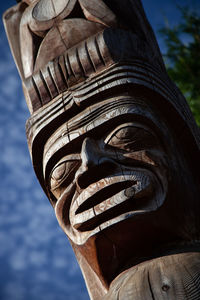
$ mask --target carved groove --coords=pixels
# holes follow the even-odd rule
[[[113,108],[118,107],[122,106],[122,107],[127,104],[131,104],[134,103],[130,100],[124,100],[124,98],[121,102],[120,100],[112,103],[105,104],[102,106],[98,108],[93,112],[90,113],[88,117],[84,117],[84,119],[76,122],[74,122],[73,126],[70,126],[70,123],[69,126],[69,131],[73,131],[83,126],[88,123],[93,121],[100,116],[106,112],[110,110],[108,109],[115,109]]]
[[[40,76],[40,77],[42,81],[47,94],[48,94],[48,97],[43,97],[42,104],[44,105],[50,101],[48,100],[53,98],[52,97],[46,82],[43,76],[42,71],[39,72]]]
[[[67,65],[65,66],[69,67],[66,69],[70,70],[67,72],[70,74],[69,79],[71,79],[71,76],[76,77],[76,74],[75,74],[71,65],[71,64],[68,52],[67,51],[65,58],[66,56],[66,59]]]
[[[149,289],[151,294],[152,300],[156,300],[154,296],[151,284],[149,271],[148,270],[147,276],[148,286],[149,284]]]
[[[34,131],[35,135],[41,130],[43,126],[49,122],[58,115],[59,119],[61,118],[61,111],[63,114],[63,109],[67,109],[66,108],[70,103],[72,99],[71,95],[67,95],[66,97],[61,97],[58,99],[57,99],[56,103],[52,103],[48,111],[47,108],[45,112],[41,111],[41,114],[37,115],[35,115],[33,119],[28,120],[27,125],[27,131],[31,130],[31,127],[35,127],[38,129]],[[30,141],[30,144],[32,144],[32,141]],[[63,104],[64,102],[64,106],[63,108]],[[28,132],[27,132],[28,134],[30,133]],[[33,135],[31,134],[30,134],[31,136]]]
[[[133,63],[128,65],[122,65],[124,64],[119,65],[119,67],[120,68],[116,67],[110,69],[105,77],[105,78],[109,83],[109,79],[112,75],[114,77],[116,74],[116,79],[120,79],[119,78],[121,72],[123,77],[127,76],[132,73],[132,77],[134,78],[134,73],[138,75],[142,75],[142,79],[147,82],[152,83],[152,79],[156,85],[157,83],[157,86],[162,87],[162,90],[168,97],[171,93],[171,97],[177,97],[177,93],[171,89],[169,88],[167,84],[165,84],[163,80],[161,80],[162,76],[160,73],[153,71],[155,70],[147,69],[144,65],[137,63],[139,62],[135,63],[133,60]],[[84,96],[88,95],[88,93],[82,94],[81,95],[81,90],[86,91],[88,90],[91,85],[91,88],[94,81],[94,80],[89,83],[84,85],[84,87],[79,89],[76,93],[76,97],[80,96],[81,98]],[[136,66],[140,67],[140,71],[135,68],[135,66]],[[167,94],[165,91],[168,91],[168,96]],[[141,77],[137,77],[137,78],[141,78]],[[104,78],[103,76],[102,79]]]
[[[31,78],[33,85],[33,86],[35,90],[37,96],[37,100],[39,100],[40,106],[41,108],[42,106],[42,99],[41,99],[39,91],[36,83],[34,79],[34,77]],[[36,108],[37,110],[37,107]]]
[[[66,72],[66,81],[68,82],[70,76],[67,66],[66,57],[67,56],[63,55],[63,59],[64,65]]]
[[[78,64],[78,65],[80,69],[80,74],[83,74],[85,78],[86,77],[87,77],[84,69],[79,56],[78,49],[77,47],[76,49],[76,57]]]
[[[74,77],[73,71],[72,73],[71,65],[70,65],[68,53],[65,53],[64,55],[64,59],[67,72],[68,76],[68,80],[70,80],[73,75]]]
[[[49,64],[48,63],[49,69],[51,76],[53,82],[56,87],[57,92],[58,90],[58,96],[60,92],[60,91],[57,78],[55,69],[55,65],[54,62],[51,62]]]
[[[95,38],[94,36],[94,43],[99,57],[102,64],[105,66],[106,64],[101,53],[97,40],[96,36]]]
[[[55,81],[60,95],[66,88],[65,80],[65,78],[63,83],[63,77],[61,72],[59,71],[61,71],[59,67],[58,59],[57,59],[53,61],[52,66],[52,71],[54,75]]]
[[[184,276],[183,281],[184,282],[184,286],[187,292],[187,294],[191,300],[198,300],[200,295],[199,291],[200,283],[200,272],[193,272],[193,276],[191,273],[185,265],[183,265],[183,267],[188,275],[189,275],[188,277]]]
[[[58,58],[58,62],[62,70],[63,75],[64,77],[64,81],[68,87],[67,81],[68,83],[68,77],[69,79],[68,73],[66,68],[64,55],[62,55]]]
[[[58,68],[60,72],[61,77],[64,84],[66,84],[66,89],[68,87],[66,79],[61,66],[59,62],[58,63]]]
[[[48,65],[47,68],[50,78],[52,82],[53,86],[55,89],[57,93],[57,96],[59,92],[58,91],[57,85],[56,85],[52,75],[51,72],[50,68]]]
[[[96,72],[97,69],[96,68],[93,62],[88,49],[87,41],[85,41],[84,46],[85,44],[85,49],[87,56],[89,62],[94,72]]]

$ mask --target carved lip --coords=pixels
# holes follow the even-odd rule
[[[155,210],[162,205],[162,187],[157,178],[158,177],[151,172],[143,169],[137,169],[137,171],[129,171],[124,174],[114,176],[102,179],[96,183],[92,184],[81,193],[73,202],[70,211],[70,220],[74,229],[82,232],[95,230],[100,231],[112,225],[135,215],[142,214]]]

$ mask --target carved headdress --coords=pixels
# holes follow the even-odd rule
[[[113,0],[109,1],[97,0],[90,1],[84,0],[59,0],[55,1],[43,0],[26,0],[11,8],[4,15],[4,21],[11,47],[22,81],[27,104],[32,115],[27,124],[27,131],[29,146],[35,170],[41,184],[45,188],[42,178],[42,153],[38,153],[37,149],[42,147],[48,138],[46,133],[50,127],[53,131],[54,124],[59,125],[87,106],[102,100],[108,95],[114,95],[118,90],[123,91],[131,90],[137,92],[137,87],[143,87],[142,91],[148,98],[148,94],[155,94],[150,97],[160,109],[164,109],[166,116],[179,137],[190,150],[197,153],[199,149],[199,132],[184,98],[177,88],[170,80],[166,73],[162,58],[152,30],[146,18],[141,2],[137,0]]]

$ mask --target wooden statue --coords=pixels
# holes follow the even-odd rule
[[[140,0],[22,0],[4,14],[4,21],[11,48],[22,80],[25,96],[31,115],[26,125],[28,142],[34,169],[38,178],[54,209],[59,223],[69,239],[83,273],[91,299],[98,300],[147,300],[151,299],[200,300],[200,161],[199,157],[200,139],[199,131],[183,96],[167,75],[155,37],[146,17]]]

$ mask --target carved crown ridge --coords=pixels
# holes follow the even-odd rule
[[[57,96],[65,91],[77,88],[79,84],[87,80],[87,78],[92,78],[113,64],[125,61],[130,62],[136,58],[150,63],[153,59],[153,54],[147,43],[141,40],[134,34],[121,29],[105,29],[104,31],[95,35],[80,43],[79,44],[50,62],[39,71],[29,78],[24,81],[28,97],[29,97],[28,104],[30,111],[33,112],[52,100]],[[158,70],[161,68],[156,59],[154,65]],[[118,40],[120,46],[116,52],[115,44]],[[106,40],[113,41],[114,44],[106,45]],[[140,48],[140,52],[136,50]],[[141,51],[142,48],[145,51]]]

